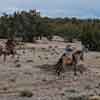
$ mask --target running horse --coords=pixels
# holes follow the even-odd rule
[[[6,61],[6,57],[10,55],[12,55],[13,59],[16,53],[15,48],[15,42],[13,40],[9,40],[9,38],[6,43],[5,42],[4,46],[1,46],[0,44],[0,56],[2,56],[3,54],[4,58],[4,63]]]
[[[76,51],[72,52],[72,57],[65,56],[67,55],[64,53],[59,60],[56,65],[56,71],[59,76],[61,72],[64,71],[66,66],[74,66],[74,75],[77,75],[77,66],[80,60],[83,61],[84,61],[83,52],[82,50],[74,50]]]

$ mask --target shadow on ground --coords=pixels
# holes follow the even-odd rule
[[[42,70],[43,72],[47,73],[56,74],[56,70],[58,66],[57,65],[47,64],[42,64],[44,65],[39,65],[35,67],[38,68]],[[77,69],[77,72],[83,73],[87,71],[86,65],[85,67],[83,64],[79,64],[81,65],[78,65],[76,71]],[[70,72],[74,71],[74,66],[70,66],[72,65],[68,66],[68,64],[63,72]],[[61,65],[60,67],[62,67]]]

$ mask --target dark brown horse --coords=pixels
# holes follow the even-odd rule
[[[0,56],[4,55],[2,56],[4,56],[4,61],[6,61],[6,57],[10,55],[12,55],[13,59],[16,53],[15,46],[14,42],[12,40],[8,40],[4,45],[5,46],[0,46]]]

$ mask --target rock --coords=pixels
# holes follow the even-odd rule
[[[91,96],[87,99],[90,100],[100,100],[100,96]]]
[[[20,97],[32,97],[33,95],[32,91],[26,90],[24,90],[20,92]]]
[[[27,60],[26,62],[31,63],[29,62],[33,62],[33,60]]]
[[[20,68],[21,66],[21,64],[16,64],[15,67]]]
[[[68,100],[88,100],[87,96],[82,96],[84,95],[80,96],[68,97]]]

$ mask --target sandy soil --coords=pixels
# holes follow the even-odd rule
[[[83,70],[83,74],[80,74],[78,71],[78,75],[75,77],[73,74],[73,70],[70,68],[69,70],[66,66],[66,71],[59,77],[55,74],[53,65],[57,62],[59,58],[62,54],[63,53],[63,49],[66,45],[66,43],[50,42],[52,43],[44,44],[26,44],[24,45],[24,49],[17,50],[18,54],[20,54],[20,56],[13,59],[11,57],[7,57],[7,60],[4,64],[2,57],[0,59],[0,100],[87,100],[87,97],[93,95],[100,95],[100,81],[99,83],[100,77],[100,53],[98,52],[88,52],[85,56],[84,66],[80,66],[80,69],[85,69],[87,70]],[[27,97],[21,97],[20,95],[21,91],[31,91],[33,94],[33,96],[29,98]],[[78,47],[80,46],[76,43],[77,44],[71,44]]]

